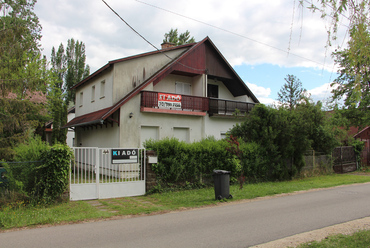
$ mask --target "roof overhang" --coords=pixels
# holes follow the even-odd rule
[[[104,120],[109,116],[105,115],[111,110],[111,107],[94,112],[90,113],[80,116],[76,117],[69,122],[64,126],[61,128],[69,128],[81,126],[100,125],[104,124]]]

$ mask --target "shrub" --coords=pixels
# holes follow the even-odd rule
[[[169,138],[157,141],[151,140],[146,141],[144,145],[146,149],[150,149],[156,151],[158,158],[158,163],[153,165],[152,168],[158,177],[165,183],[170,183],[179,184],[188,182],[197,185],[202,184],[205,180],[210,177],[215,169],[219,169],[231,171],[231,177],[238,177],[238,172],[236,168],[239,163],[232,154],[227,151],[226,148],[228,144],[225,140],[215,140],[212,136],[199,142],[195,142],[190,144],[178,140],[174,138]]]
[[[9,190],[17,193],[23,195],[27,203],[50,203],[62,195],[67,188],[68,184],[68,176],[70,160],[73,154],[70,148],[65,145],[54,145],[52,148],[42,141],[39,137],[30,136],[24,144],[20,144],[14,149],[16,154],[14,162],[5,164],[4,166],[7,171],[7,177],[9,181]]]

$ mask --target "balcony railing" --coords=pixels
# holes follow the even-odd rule
[[[189,111],[208,112],[210,116],[234,116],[234,114],[240,115],[244,115],[250,112],[255,105],[255,103],[251,103],[235,101],[219,99],[194,96],[185,95],[181,95],[181,107],[173,108],[169,108],[176,110]],[[141,107],[150,108],[155,108],[160,109],[158,97],[159,92],[145,91],[141,91]],[[171,95],[177,95],[176,93]]]
[[[255,103],[251,103],[245,102],[226,100],[213,98],[210,98],[209,101],[209,111],[208,111],[210,116],[230,116],[239,115],[243,116],[250,112],[255,105]]]
[[[193,96],[185,95],[181,95],[181,107],[179,108],[174,108],[174,109],[186,111],[208,111],[209,107],[209,99],[204,97]],[[158,93],[159,92],[143,91],[141,93],[141,107],[155,108],[159,108]]]

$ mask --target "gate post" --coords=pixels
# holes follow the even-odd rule
[[[97,199],[100,199],[99,185],[100,177],[100,163],[101,163],[100,159],[100,155],[101,149],[97,148],[96,147],[95,162],[96,160],[95,165],[96,181],[96,185]]]

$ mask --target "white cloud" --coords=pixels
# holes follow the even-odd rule
[[[312,89],[307,90],[307,91],[311,96],[311,97],[314,101],[323,100],[329,99],[331,96],[332,95],[331,92],[333,88],[333,87],[330,86],[330,83],[327,83]]]
[[[266,88],[259,86],[255,85],[257,84],[248,83],[248,82],[246,83],[248,87],[254,94],[257,98],[266,98],[271,95],[271,90],[270,88]]]
[[[299,1],[284,0],[268,1],[252,0],[248,1],[242,0],[225,1],[221,0],[140,0],[150,5],[133,0],[105,0],[123,19],[155,46],[159,48],[166,32],[173,28],[178,28],[180,33],[189,30],[191,35],[198,41],[209,36],[216,46],[232,66],[244,64],[249,65],[271,64],[283,67],[305,67],[309,70],[318,69],[333,70],[333,62],[330,56],[332,47],[326,49],[327,31],[328,24],[320,18],[320,14],[311,14],[309,10],[305,9],[301,12],[292,4]],[[58,47],[61,42],[66,45],[68,39],[75,38],[85,43],[87,59],[86,63],[90,65],[92,72],[105,65],[108,61],[140,53],[154,50],[155,49],[135,33],[108,8],[102,1],[76,0],[38,0],[35,7],[35,12],[39,18],[43,29],[42,47],[46,56],[50,57],[52,47]],[[271,89],[252,85],[251,89],[258,98],[270,102]],[[344,39],[343,32],[339,32],[338,41],[341,45]],[[318,95],[314,90],[313,94]],[[294,17],[292,26],[293,12]],[[288,46],[290,51],[288,55]]]

